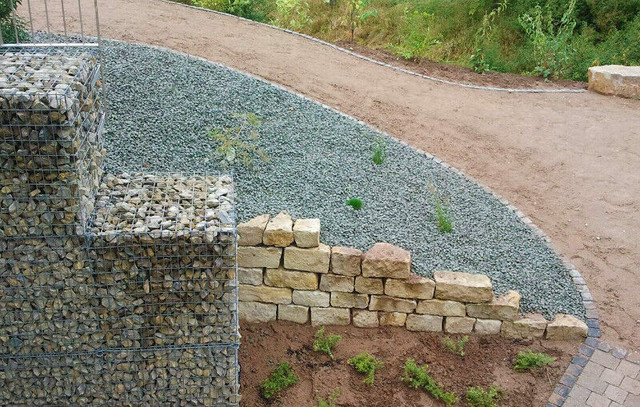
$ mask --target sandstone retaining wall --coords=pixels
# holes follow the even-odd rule
[[[364,328],[383,326],[403,326],[412,331],[445,332],[449,334],[499,334],[512,338],[580,339],[587,334],[587,325],[573,316],[558,314],[551,323],[539,314],[520,315],[519,310],[520,295],[514,291],[495,297],[490,279],[484,275],[461,272],[435,271],[433,280],[411,273],[411,257],[408,251],[388,243],[377,243],[366,252],[346,247],[331,247],[320,243],[320,219],[299,219],[294,222],[288,214],[283,212],[272,218],[265,214],[238,225],[239,319],[249,322],[262,322],[281,320],[314,325],[352,325]]]

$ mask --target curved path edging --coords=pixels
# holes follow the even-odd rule
[[[443,84],[478,90],[514,93],[583,93],[588,91],[584,89],[537,89],[531,88],[527,89],[494,87],[468,84],[443,79],[423,74],[383,62],[343,48],[331,43],[312,36],[295,31],[256,21],[219,11],[176,2],[171,0],[154,0],[166,3],[220,15],[259,25],[283,32],[301,37],[331,48],[363,60],[407,74]]]
[[[209,60],[205,58],[161,46],[132,41],[125,41],[113,39],[107,39],[110,41],[124,43],[131,43],[150,47],[161,51],[174,53],[187,58],[191,58],[236,72],[288,92],[304,99],[318,104],[324,108],[363,125],[370,127],[385,136],[391,138],[432,160],[445,168],[450,169],[459,175],[467,178],[481,187],[504,205],[529,227],[536,235],[543,239],[546,245],[562,260],[579,292],[586,310],[586,322],[588,327],[587,338],[581,347],[581,354],[575,356],[571,364],[550,397],[548,406],[562,406],[573,388],[578,377],[586,364],[585,357],[582,351],[584,347],[593,348],[593,343],[600,343],[598,339],[601,335],[600,322],[596,304],[583,277],[571,261],[556,248],[549,237],[527,216],[499,194],[473,177],[439,159],[433,155],[392,136],[387,133],[356,118],[286,87],[269,81],[250,73],[215,62]],[[169,0],[156,0],[158,1],[169,2]],[[262,24],[249,20],[251,23]]]

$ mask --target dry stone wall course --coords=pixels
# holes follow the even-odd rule
[[[299,247],[295,237],[290,245],[276,248],[263,243],[252,246],[239,246],[238,251],[240,270],[240,302],[261,303],[270,307],[263,310],[264,318],[250,316],[251,320],[270,320],[274,318],[299,323],[311,322],[314,326],[352,324],[363,329],[384,326],[403,326],[412,331],[444,332],[458,334],[502,335],[517,338],[543,337],[550,324],[551,330],[546,336],[553,339],[581,337],[583,326],[564,317],[556,318],[557,327],[548,323],[541,315],[519,316],[520,295],[514,290],[496,298],[490,279],[486,276],[464,272],[436,271],[433,280],[410,273],[411,257],[408,251],[387,243],[377,243],[364,253],[356,249],[345,247],[330,247],[319,242],[315,247]],[[262,215],[241,225],[261,225],[287,224],[281,230],[302,231],[312,230],[313,240],[320,235],[319,220],[305,219],[288,222],[287,214],[280,213],[278,222],[272,222],[267,215]],[[278,263],[278,267],[257,266],[258,258],[266,258],[272,250],[272,264]],[[261,277],[264,284],[257,285]],[[241,319],[246,312],[240,312]]]

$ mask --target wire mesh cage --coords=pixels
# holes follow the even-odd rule
[[[202,346],[160,347],[141,350],[118,349],[61,355],[41,355],[19,359],[0,356],[0,406],[59,406],[78,405],[147,406],[214,406],[218,407],[237,406],[239,401],[238,362],[238,344],[213,344]]]
[[[18,49],[2,48],[0,54],[0,167],[0,237],[67,235],[83,234],[87,219],[93,208],[93,198],[98,186],[104,154],[101,136],[105,118],[100,105],[100,69],[96,59],[90,53],[58,49]]]
[[[95,210],[90,223],[89,239],[96,280],[102,286],[98,293],[105,308],[102,320],[110,322],[109,330],[128,334],[118,334],[109,340],[109,346],[129,347],[217,343],[234,343],[238,341],[236,255],[234,193],[230,177],[139,174],[106,175],[97,197]]]

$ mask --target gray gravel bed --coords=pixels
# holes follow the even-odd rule
[[[439,269],[484,273],[490,276],[497,294],[513,288],[522,294],[522,311],[537,311],[549,318],[559,311],[584,318],[585,311],[580,296],[567,271],[555,254],[513,213],[475,183],[449,170],[393,139],[387,138],[387,159],[382,165],[373,164],[371,146],[381,134],[374,129],[308,100],[227,68],[148,47],[109,41],[106,47],[107,72],[110,85],[109,102],[111,113],[105,136],[107,170],[112,172],[145,170],[197,172],[224,172],[214,154],[216,143],[207,136],[207,129],[238,126],[237,113],[255,113],[261,120],[258,143],[271,159],[249,170],[239,165],[234,168],[239,196],[238,214],[241,221],[259,214],[286,210],[294,217],[319,217],[322,222],[322,241],[331,245],[346,245],[366,250],[377,241],[386,241],[411,250],[414,272],[427,276]],[[454,223],[453,232],[446,234],[439,230],[434,213],[434,187],[449,203]],[[357,212],[345,204],[347,199],[356,197],[363,201],[363,208]]]

